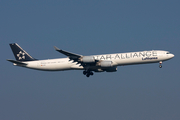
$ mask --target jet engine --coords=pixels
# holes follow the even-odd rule
[[[81,60],[81,62],[86,63],[94,63],[95,61],[95,60],[93,56],[84,56]]]
[[[112,61],[102,61],[98,64],[102,67],[112,67]]]
[[[104,70],[100,69],[96,69],[93,71],[98,72],[104,72]]]
[[[96,69],[93,71],[98,72],[105,72],[103,71],[110,72],[116,72],[117,70],[117,66],[113,67],[111,67],[104,69]]]
[[[117,71],[117,67],[112,67],[105,70],[107,72],[116,72]]]

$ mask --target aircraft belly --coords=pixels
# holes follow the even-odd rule
[[[71,65],[69,64],[56,64],[52,65],[47,65],[41,68],[48,70],[56,71],[61,70],[70,70],[71,69]]]
[[[71,68],[71,64],[63,63],[59,63],[45,64],[40,64],[43,62],[37,62],[35,63],[30,63],[27,65],[27,69],[28,68],[40,70],[47,71],[57,71],[66,70],[70,70]]]
[[[141,58],[134,58],[132,59],[127,59],[113,60],[119,65],[125,65],[138,64],[151,63],[158,62],[162,60],[157,58],[149,59],[143,58],[145,59]]]
[[[79,70],[83,70],[84,68],[84,67],[77,65],[73,65],[72,64],[71,69]]]

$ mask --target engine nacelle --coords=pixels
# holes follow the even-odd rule
[[[112,67],[112,63],[113,65],[112,61],[102,61],[98,64],[102,67]]]
[[[81,60],[81,62],[86,63],[94,63],[95,61],[95,60],[93,56],[84,56]]]
[[[117,67],[112,67],[105,70],[107,72],[116,72],[117,71]]]
[[[96,69],[93,71],[98,72],[104,72],[104,70],[100,69]]]

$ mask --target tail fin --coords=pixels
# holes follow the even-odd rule
[[[13,44],[9,44],[17,61],[30,61],[37,60],[32,57],[24,50],[16,43],[11,43]]]

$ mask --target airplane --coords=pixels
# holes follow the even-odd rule
[[[116,72],[118,66],[130,65],[139,64],[155,63],[159,63],[159,67],[162,68],[162,62],[170,59],[174,57],[174,55],[168,51],[158,50],[145,51],[135,52],[121,53],[109,54],[95,55],[85,56],[73,53],[63,50],[60,49],[54,46],[54,49],[68,57],[66,58],[40,60],[36,59],[31,56],[16,43],[11,43],[13,44],[9,44],[16,59],[16,60],[7,59],[7,61],[9,61],[13,63],[13,65],[33,69],[47,71],[54,71],[75,70],[83,70],[83,74],[89,77],[95,73],[92,72]]]

